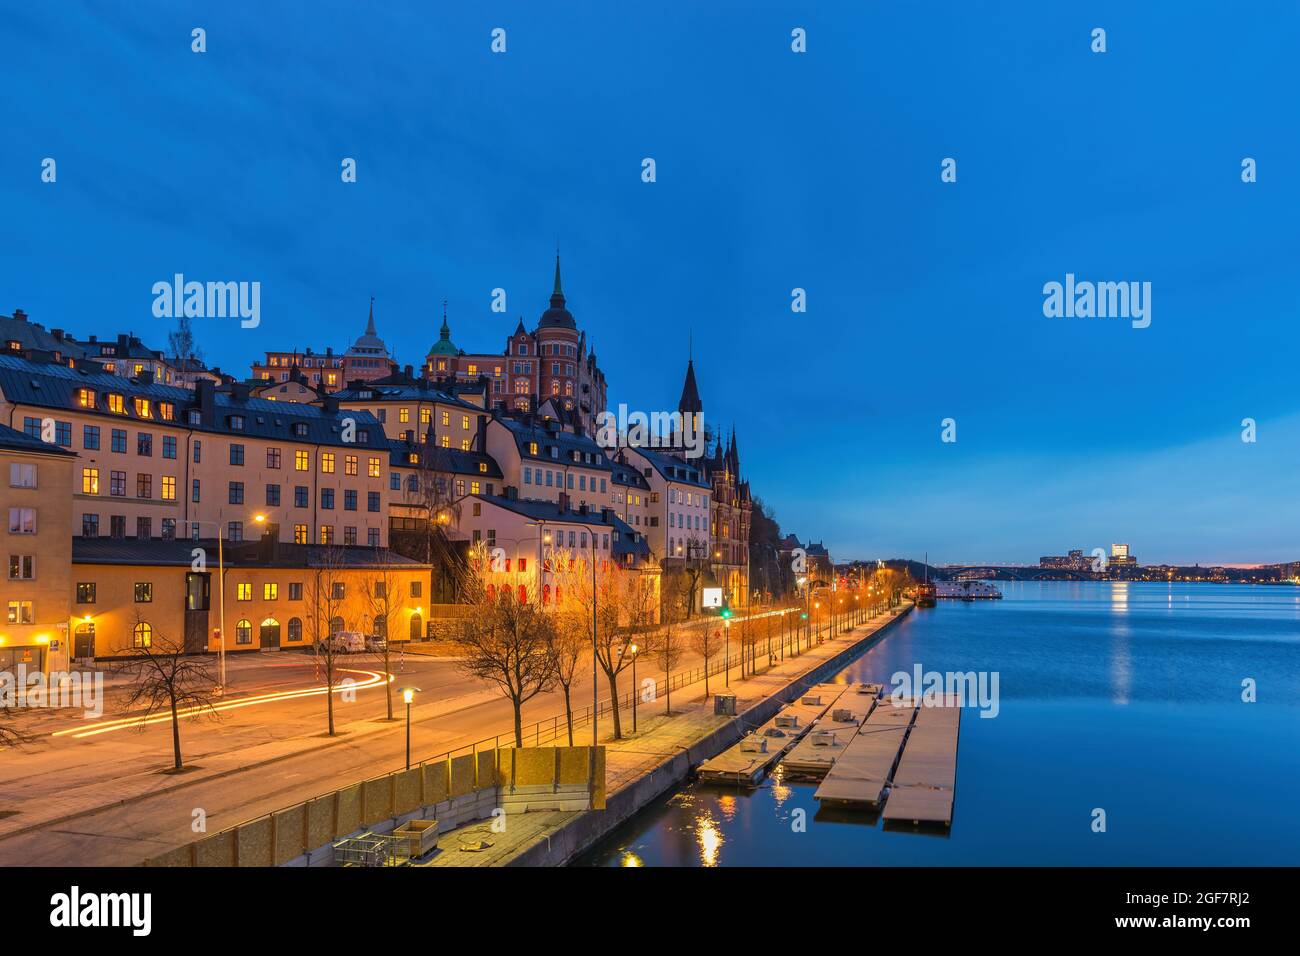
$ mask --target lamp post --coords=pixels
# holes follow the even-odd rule
[[[190,519],[188,523],[196,526],[211,525],[215,526],[218,546],[219,613],[219,638],[218,647],[219,669],[219,686],[223,694],[226,686],[225,645],[227,635],[225,626],[224,603],[224,554],[222,530],[224,522],[224,513],[219,511],[218,520]],[[255,524],[261,525],[266,522],[266,514],[258,513],[252,519]]]
[[[636,664],[638,652],[638,645],[634,643],[629,646],[632,659],[633,693],[632,700],[633,733],[637,733],[637,705],[639,694],[636,673]]]
[[[724,638],[725,642],[724,659],[724,685],[729,687],[729,673],[730,669],[729,656],[729,646],[730,618],[724,619]]]
[[[406,710],[406,758],[405,763],[406,771],[410,769],[411,710],[414,694],[420,692],[420,688],[408,686],[401,689],[401,691]]]

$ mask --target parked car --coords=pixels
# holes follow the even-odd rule
[[[376,636],[368,636],[365,640],[365,649],[369,652],[383,654],[387,646],[387,641],[385,638]]]
[[[357,631],[338,631],[320,643],[327,646],[335,653],[359,653],[365,650],[367,645],[365,637]]]

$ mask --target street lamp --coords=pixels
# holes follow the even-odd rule
[[[224,513],[220,510],[217,520],[190,519],[189,523],[196,526],[215,525],[216,529],[218,546],[219,610],[219,639],[218,646],[219,668],[219,685],[223,694],[226,686],[225,645],[227,633],[225,625],[224,606],[224,555],[222,529],[224,522]],[[266,522],[266,514],[258,513],[252,519],[255,524],[261,525]]]
[[[729,687],[729,673],[730,669],[729,656],[729,637],[731,622],[729,616],[724,622],[725,647],[724,658],[724,682],[725,686]]]
[[[636,673],[636,665],[638,650],[638,644],[632,643],[629,648],[632,658],[633,697],[632,701],[633,707],[633,733],[637,733],[637,705],[639,694]]]
[[[411,720],[411,707],[415,693],[421,692],[419,687],[408,686],[401,689],[402,698],[406,707],[406,770],[410,770],[410,742]]]

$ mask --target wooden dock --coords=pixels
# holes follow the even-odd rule
[[[810,688],[792,703],[785,706],[775,716],[727,750],[702,764],[697,771],[701,781],[755,787],[767,769],[788,751],[811,729],[813,722],[827,712],[848,687],[844,684],[818,684]]]
[[[840,697],[830,711],[815,722],[810,731],[781,761],[784,770],[794,775],[819,779],[824,777],[855,736],[876,705],[881,688],[879,684],[860,683],[851,685]]]
[[[893,779],[883,818],[887,821],[901,821],[916,824],[928,822],[951,826],[954,805],[956,762],[961,711],[958,701],[953,697],[940,706],[921,706]]]
[[[824,803],[846,806],[879,807],[896,761],[918,707],[919,699],[886,696],[878,704],[828,773],[815,793],[814,798]]]

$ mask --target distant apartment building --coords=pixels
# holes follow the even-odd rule
[[[263,360],[252,365],[252,376],[257,383],[287,383],[300,376],[303,384],[322,392],[331,392],[344,388],[347,383],[383,378],[397,371],[397,365],[385,343],[377,334],[374,316],[374,302],[372,298],[365,331],[341,354],[328,347],[321,353],[310,348],[266,352]]]

